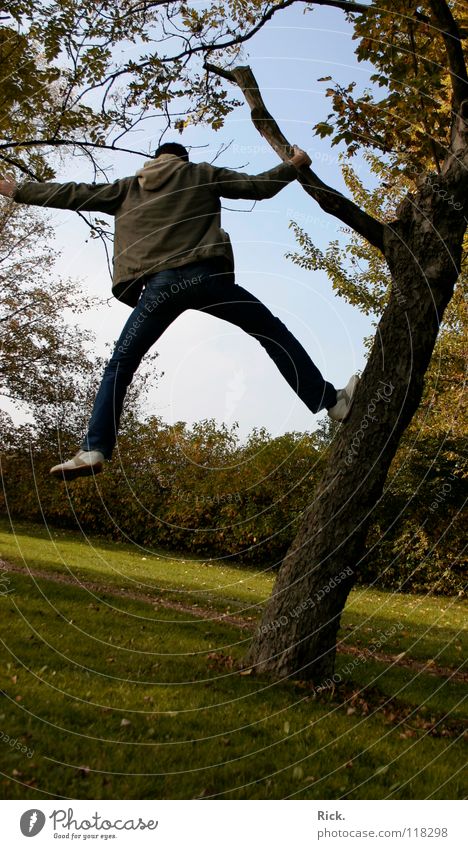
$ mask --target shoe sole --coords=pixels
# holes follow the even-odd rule
[[[92,465],[86,465],[75,467],[76,468],[64,469],[60,468],[55,470],[50,470],[50,475],[58,479],[65,480],[72,480],[78,477],[82,477],[95,475],[103,471],[103,462],[99,462]]]
[[[350,404],[347,414],[344,419],[341,420],[341,423],[345,423],[348,420],[352,410],[355,398],[356,391],[358,387],[360,381],[360,377],[356,377],[351,397]]]

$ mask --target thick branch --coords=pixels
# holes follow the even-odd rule
[[[346,0],[312,0],[312,5],[325,6],[339,9],[348,13],[366,14],[373,9],[369,5],[361,4],[363,3],[346,2]]]
[[[299,180],[305,191],[315,199],[324,211],[338,218],[383,252],[384,225],[369,215],[354,203],[339,192],[326,184],[308,167],[302,167],[299,171]],[[234,68],[231,72],[205,62],[205,69],[238,85],[241,89],[251,109],[251,117],[256,128],[268,142],[282,160],[286,161],[290,158],[292,147],[265,106],[254,75],[248,66]]]
[[[433,157],[437,171],[440,175],[441,170],[437,148],[433,137],[430,132],[427,117],[427,111],[423,96],[420,92],[419,100],[421,109],[421,115],[425,130],[428,137]],[[414,33],[414,22],[411,20],[408,21],[408,29],[410,41],[412,58],[415,75],[417,78],[419,71],[419,66],[417,54],[416,43]]]
[[[461,103],[468,98],[468,75],[461,42],[461,33],[449,7],[445,0],[430,0],[430,5],[434,21],[444,39],[450,70],[453,96],[452,107],[454,112],[458,113]]]
[[[445,159],[442,169],[442,174],[449,180],[452,185],[468,186],[468,99],[460,103],[459,113],[455,115],[452,127],[452,137],[450,149]]]

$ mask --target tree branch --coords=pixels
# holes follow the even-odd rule
[[[16,168],[27,176],[29,176],[33,180],[40,182],[43,180],[35,174],[31,169],[11,157],[7,156],[2,153],[0,156],[0,161],[12,166]]]
[[[216,51],[241,44],[250,39],[279,11],[283,11],[297,2],[304,2],[310,5],[310,0],[285,0],[272,7],[262,15],[258,22],[247,33],[235,36],[231,39],[221,44],[212,43],[211,45],[200,45],[182,52],[174,58],[179,59],[186,55],[202,51],[207,52],[214,50]],[[313,0],[314,5],[325,6],[336,8],[349,13],[365,14],[372,10],[371,7],[361,3],[347,2],[344,0]]]
[[[372,10],[371,6],[360,3],[348,2],[345,0],[312,0],[313,5],[326,6],[339,9],[348,13],[354,13],[365,14]]]
[[[376,219],[369,215],[354,203],[339,192],[326,184],[308,167],[302,167],[299,171],[299,181],[307,193],[316,200],[324,211],[338,218],[383,252],[384,225]],[[229,71],[205,62],[205,69],[235,84],[243,91],[246,100],[251,109],[251,115],[254,125],[283,161],[288,161],[292,152],[292,147],[265,106],[257,83],[249,66],[240,66]]]
[[[458,114],[462,102],[468,98],[468,75],[461,40],[461,33],[449,7],[445,0],[429,0],[434,21],[444,40],[449,64],[452,86],[452,110]]]
[[[88,142],[84,140],[74,140],[55,138],[41,138],[19,141],[21,142],[5,142],[0,145],[0,151],[42,146],[59,147],[68,146],[94,149],[97,150],[110,150],[114,152],[122,152],[129,153],[140,156],[148,156],[148,153],[141,151],[137,151],[123,147],[99,142]]]
[[[301,2],[310,5],[310,0],[284,0],[270,7],[256,22],[252,27],[245,32],[237,32],[225,41],[206,43],[202,42],[192,47],[191,36],[184,36],[186,47],[178,53],[171,56],[157,57],[159,62],[164,65],[176,62],[200,53],[204,55],[241,45],[250,40],[270,21],[277,12],[283,11],[296,3]],[[86,92],[105,86],[112,87],[116,80],[122,76],[145,70],[150,67],[155,57],[153,56],[149,59],[132,64],[131,68],[127,65],[110,73],[97,84],[90,85]],[[336,8],[349,13],[364,14],[372,12],[372,7],[361,3],[347,2],[347,0],[314,0],[314,5]],[[175,37],[175,33],[170,33],[165,40]],[[232,29],[227,31],[232,33]]]
[[[427,117],[427,109],[422,95],[420,92],[419,100],[421,111],[421,116],[427,136],[428,136],[432,154],[436,167],[437,173],[441,174],[441,169],[436,145],[433,137],[430,132]],[[408,32],[410,41],[411,53],[415,77],[417,77],[419,72],[419,65],[415,38],[414,33],[414,21],[408,19]]]

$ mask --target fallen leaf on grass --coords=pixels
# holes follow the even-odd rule
[[[211,652],[207,655],[207,659],[211,661],[210,665],[209,663],[210,668],[215,668],[220,666],[231,670],[234,666],[234,658],[221,652]]]

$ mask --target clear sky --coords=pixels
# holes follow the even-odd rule
[[[224,201],[223,226],[230,233],[236,260],[236,280],[265,302],[298,337],[326,378],[340,388],[354,371],[364,366],[364,337],[371,332],[371,321],[335,295],[325,274],[302,271],[283,255],[296,246],[288,221],[295,218],[322,248],[336,236],[341,223],[323,212],[298,184],[290,185],[274,198],[258,203],[253,210],[249,201]],[[158,370],[165,373],[151,392],[148,411],[170,422],[212,418],[229,424],[238,420],[240,433],[245,436],[253,427],[266,427],[274,436],[292,430],[313,430],[318,422],[288,386],[259,344],[236,328],[224,322],[190,311],[178,319],[154,347],[159,353]],[[324,94],[327,84],[316,80],[328,75],[341,82],[357,81],[360,88],[368,85],[372,67],[356,61],[351,29],[341,11],[319,7],[306,15],[299,5],[278,14],[249,44],[241,64],[251,64],[267,105],[290,141],[308,150],[317,174],[332,186],[345,190],[337,161],[339,149],[315,137],[311,127],[329,113],[331,104]],[[191,153],[193,161],[211,160],[222,143],[233,142],[228,150],[216,163],[255,174],[274,166],[278,158],[253,127],[247,107],[240,107],[229,116],[223,129],[216,133],[207,127],[196,127],[164,137],[188,145],[209,147]],[[63,253],[56,267],[59,274],[82,282],[90,293],[105,297],[110,294],[110,281],[102,246],[89,238],[89,231],[75,213],[49,210],[45,213],[55,226],[57,248]],[[79,319],[96,333],[98,351],[104,353],[106,343],[116,340],[130,310],[111,297],[107,304]],[[122,153],[100,161],[111,168],[109,179],[121,178],[141,167],[142,158]],[[56,179],[92,181],[93,177],[84,158],[65,161]],[[156,122],[145,122],[133,139],[136,148],[149,150],[160,129]],[[356,157],[354,163],[364,177],[368,173],[364,163]]]

